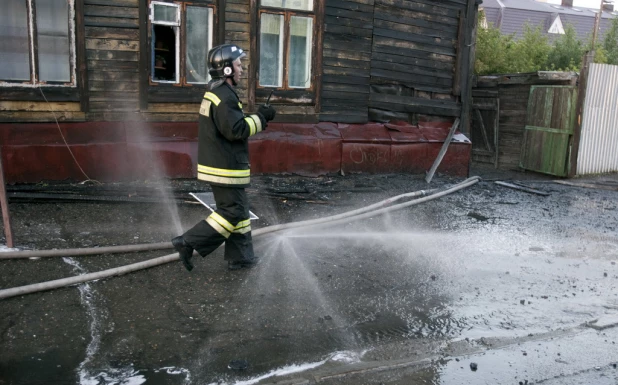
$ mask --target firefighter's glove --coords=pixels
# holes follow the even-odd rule
[[[258,113],[260,114],[264,117],[267,122],[272,120],[274,119],[276,114],[276,110],[270,105],[268,105],[262,104],[258,109]]]

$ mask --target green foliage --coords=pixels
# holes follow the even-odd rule
[[[534,28],[526,25],[522,39],[516,40],[514,35],[505,36],[496,28],[490,25],[487,29],[480,28],[477,35],[475,73],[480,74],[529,72],[537,71],[543,68],[546,63],[550,47],[548,40],[542,33],[540,27]]]
[[[578,39],[574,27],[570,25],[566,25],[564,34],[557,37],[552,45],[540,26],[534,27],[526,25],[522,36],[516,40],[515,35],[502,35],[498,29],[489,24],[488,28],[479,28],[477,35],[475,73],[479,75],[505,73],[515,73],[544,71],[577,71],[581,65],[582,59],[586,51],[592,48],[591,39],[585,43]],[[594,59],[596,63],[618,64],[618,17],[612,21],[612,26],[606,35],[602,46],[597,44]],[[480,14],[481,26],[485,14]]]
[[[612,21],[612,25],[606,34],[603,43],[603,48],[605,52],[607,61],[605,62],[608,64],[618,65],[618,18],[614,18]]]

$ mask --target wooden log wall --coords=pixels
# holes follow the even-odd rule
[[[321,121],[360,123],[371,121],[404,120],[413,123],[426,119],[453,119],[461,114],[460,93],[465,84],[461,75],[466,69],[462,55],[465,50],[462,38],[471,34],[470,23],[465,17],[478,0],[323,0],[317,12],[316,25],[323,42],[313,53],[320,53],[317,63],[316,95],[301,90],[288,93],[290,100],[274,100],[279,112],[277,121],[307,123]],[[83,63],[78,63],[78,73],[84,77],[78,80],[79,93],[68,99],[59,95],[58,104],[50,106],[34,93],[32,98],[0,101],[1,121],[54,121],[50,107],[61,121],[109,121],[120,120],[169,121],[196,121],[203,87],[156,87],[148,84],[149,46],[144,34],[148,35],[148,0],[76,0],[76,46],[83,49]],[[238,91],[248,111],[266,100],[267,90],[256,90],[255,79],[256,68],[250,68],[251,54],[257,52],[257,22],[258,0],[217,0],[218,23],[225,26],[217,31],[218,41],[237,44],[246,50],[245,71]],[[53,103],[55,95],[50,95],[49,101]]]
[[[88,99],[89,109],[89,120],[124,120],[126,116],[139,111],[139,79],[138,75],[139,65],[140,32],[139,27],[139,7],[138,0],[84,0],[84,15],[86,58],[88,73],[87,82],[88,86],[86,95],[81,96]]]
[[[368,120],[373,22],[374,0],[327,0],[325,6],[324,25],[321,106],[320,120],[350,123],[364,123]]]
[[[458,42],[464,29],[459,27],[463,22],[468,0],[435,1],[429,0],[376,0],[374,16],[373,48],[371,62],[371,88],[369,106],[369,118],[376,121],[403,120],[412,123],[434,117],[452,118],[460,115],[461,107],[454,89],[458,67],[458,56],[461,52]]]

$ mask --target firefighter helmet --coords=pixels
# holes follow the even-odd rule
[[[239,47],[233,44],[224,44],[212,48],[208,54],[209,73],[213,79],[233,77],[234,71],[233,62],[236,60],[245,56],[244,51]]]

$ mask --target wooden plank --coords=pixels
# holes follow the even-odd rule
[[[458,127],[460,122],[459,118],[457,118],[450,129],[448,134],[437,157],[434,162],[427,174],[425,180],[428,183],[430,183],[436,170],[441,162],[449,147],[455,132]]]
[[[150,69],[149,44],[148,34],[149,36],[148,19],[149,15],[148,0],[139,0],[139,17],[138,21],[139,25],[139,52],[137,70],[137,77],[139,81],[139,108],[145,111],[148,107],[149,67]]]
[[[121,51],[99,50],[86,50],[86,58],[89,60],[101,60],[120,61],[124,61],[137,62],[139,58],[139,53],[132,51]]]
[[[194,104],[190,103],[150,103],[146,112],[153,113],[177,113],[196,114],[195,119],[197,119],[197,115],[199,115],[200,104],[198,103]],[[277,111],[279,114],[279,109]]]
[[[370,72],[372,78],[379,78],[409,84],[439,86],[443,89],[449,89],[452,85],[451,79],[441,78],[434,76],[417,76],[416,74],[407,72],[400,72],[386,69],[372,68]]]
[[[139,104],[137,98],[134,100],[112,100],[96,101],[91,99],[91,111],[110,110],[117,111],[134,112],[139,111]]]
[[[3,88],[0,94],[0,100],[17,101],[45,101],[46,98],[49,102],[61,101],[80,101],[80,96],[79,89],[75,87],[59,87],[21,88],[11,87],[9,88]],[[43,96],[44,93],[45,99]]]
[[[370,63],[372,54],[365,52],[361,52],[345,50],[325,49],[323,53],[324,58],[329,58],[351,60],[360,60],[365,61]]]
[[[325,24],[325,32],[333,34],[340,34],[357,36],[368,37],[372,37],[372,30],[368,29],[349,27],[336,25],[332,24]]]
[[[341,17],[359,20],[368,21],[373,21],[373,12],[364,12],[350,11],[343,9],[328,7],[328,5],[325,9],[325,16]]]
[[[345,77],[334,75],[325,74],[323,77],[323,84],[340,84],[363,85],[369,85],[369,80],[368,76],[349,75]]]
[[[454,8],[447,8],[429,3],[427,0],[422,0],[425,2],[405,0],[380,0],[376,2],[376,6],[382,5],[393,8],[398,8],[425,13],[431,15],[438,15],[455,19],[457,19],[459,10]],[[453,23],[456,24],[457,20],[453,20]]]
[[[49,102],[27,101],[0,101],[0,111],[47,111],[45,112],[57,111],[78,112],[82,110],[79,102]]]
[[[431,57],[435,59],[440,59],[450,55],[453,61],[455,60],[456,52],[454,47],[450,48],[427,44],[402,40],[390,37],[382,36],[379,34],[374,34],[373,42],[373,46],[379,50],[383,50],[389,53],[396,54],[397,51],[402,52],[402,50],[407,50],[416,52],[419,51],[424,51]]]
[[[443,69],[433,69],[425,68],[409,65],[386,62],[381,61],[377,60],[371,60],[371,68],[390,70],[397,72],[402,72],[411,74],[415,74],[421,76],[427,76],[440,78],[447,79],[452,82],[453,77],[452,68],[449,72]]]
[[[98,102],[117,102],[121,103],[126,101],[127,102],[131,102],[137,100],[138,96],[138,92],[123,92],[101,91],[92,91],[90,94],[90,100]]]
[[[239,13],[250,14],[250,7],[249,3],[233,3],[228,1],[225,8],[225,12]]]
[[[97,81],[120,82],[139,82],[139,78],[137,73],[133,72],[116,71],[112,72],[95,71],[91,71],[88,75],[88,81]]]
[[[123,92],[127,91],[134,92],[139,92],[139,84],[136,82],[121,82],[99,81],[90,81],[89,88],[90,91],[106,91]]]
[[[132,28],[136,29],[139,28],[138,19],[120,18],[99,17],[91,16],[84,16],[84,23],[86,26],[101,27],[124,28]]]
[[[133,51],[137,52],[139,48],[139,41],[130,40],[112,39],[86,39],[86,49],[97,50],[125,51]]]
[[[367,85],[340,84],[325,83],[323,86],[323,91],[331,91],[336,92],[340,91],[345,92],[353,92],[361,94],[369,94],[370,87]]]
[[[326,75],[351,76],[363,77],[370,78],[370,71],[368,70],[357,69],[353,69],[342,67],[333,67],[324,65],[323,68],[323,74]]]
[[[92,60],[88,60],[87,63],[88,69],[91,71],[119,71],[128,72],[126,71],[134,72],[138,73],[138,63],[134,62],[120,61],[112,61]]]
[[[111,39],[132,40],[139,40],[139,30],[136,29],[122,28],[96,27],[85,27],[85,36],[89,38]]]
[[[345,18],[332,16],[325,16],[325,24],[328,25],[332,24],[335,25],[348,27],[368,29],[373,29],[373,21],[364,21],[362,20]]]
[[[359,60],[335,59],[331,58],[326,57],[328,58],[324,58],[323,62],[325,66],[340,67],[351,68],[369,70],[371,66],[371,62]]]
[[[89,5],[85,5],[84,10],[84,16],[93,16],[113,18],[130,19],[138,19],[138,7],[125,7],[109,6]]]
[[[335,8],[353,11],[357,11],[367,13],[372,13],[374,8],[374,4],[365,4],[355,1],[338,0],[336,1],[329,1],[327,4],[327,8]]]
[[[454,68],[454,63],[451,61],[446,61],[426,59],[422,59],[414,57],[410,57],[402,55],[395,55],[383,53],[373,55],[375,60],[378,61],[407,65],[410,66],[422,67],[428,69],[434,69],[444,71],[452,72]],[[448,57],[451,59],[453,57]]]
[[[25,122],[53,122],[57,119],[59,122],[72,121],[85,121],[86,113],[82,112],[67,111],[47,112],[39,111],[41,112],[21,111],[15,111],[11,112],[3,112],[0,116],[0,122],[4,123]]]
[[[231,22],[238,22],[250,24],[250,20],[251,18],[250,14],[246,13],[230,12],[225,12],[226,21]]]
[[[75,0],[75,7],[76,51],[76,62],[77,84],[80,95],[80,100],[81,110],[85,112],[89,111],[89,104],[88,81],[87,75],[88,71],[85,44],[85,25],[83,13],[84,4],[83,0]]]
[[[407,59],[413,60],[420,59],[429,62],[443,63],[444,65],[453,66],[455,62],[455,57],[451,55],[444,55],[433,53],[434,52],[398,47],[394,47],[384,44],[385,42],[380,37],[374,37],[373,56],[382,56],[386,55],[399,56],[399,61],[392,60],[395,62],[401,62]],[[439,63],[435,66],[441,65]]]
[[[397,15],[392,15],[386,20],[376,18],[374,21],[374,29],[379,28],[408,33],[416,34],[427,37],[454,40],[457,38],[457,30],[456,26],[449,26],[442,29],[434,28],[440,25],[437,23],[428,22],[422,23],[418,22],[414,23],[405,23],[405,19],[401,18]]]
[[[322,97],[326,99],[341,99],[351,101],[364,101],[368,100],[368,93],[349,92],[345,92],[341,90],[332,91],[324,90],[322,92]]]
[[[419,45],[432,52],[453,55],[456,53],[455,46],[455,41],[451,39],[444,39],[437,37],[433,37],[421,35],[414,33],[408,33],[382,28],[374,27],[373,32],[374,36],[379,36],[398,40]]]
[[[452,18],[444,17],[438,15],[412,11],[399,8],[386,7],[382,6],[376,6],[374,14],[375,19],[390,21],[395,22],[444,31],[447,32],[456,33],[457,29],[457,24],[454,24]]]
[[[226,24],[226,31],[233,32],[244,32],[248,34],[250,31],[250,26],[248,23],[244,23],[234,22],[228,21]]]
[[[132,7],[137,8],[138,6],[138,0],[84,0],[84,4],[89,5],[100,5],[109,6],[128,7]]]
[[[324,33],[323,44],[324,49],[331,49],[335,50],[341,47],[346,47],[347,50],[354,50],[354,51],[370,53],[372,52],[372,39],[368,38],[359,37],[355,37],[350,35],[339,35]]]

